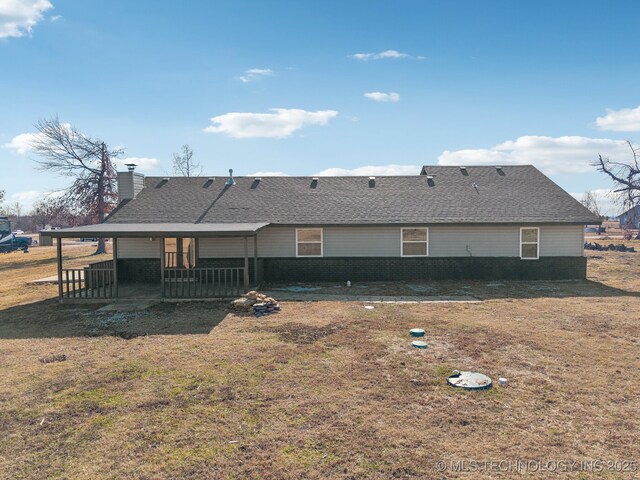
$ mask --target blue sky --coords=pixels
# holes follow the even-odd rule
[[[66,180],[37,171],[27,144],[36,120],[53,115],[110,144],[126,146],[126,157],[139,159],[141,172],[159,175],[170,173],[172,153],[188,142],[209,175],[222,175],[231,167],[237,174],[282,173],[293,175],[418,173],[421,164],[535,164],[572,194],[596,189],[602,197],[612,185],[590,165],[599,153],[623,160],[630,158],[624,140],[638,141],[640,126],[640,63],[636,60],[640,42],[637,32],[640,2],[538,1],[321,1],[224,1],[208,2],[4,0],[0,4],[0,188],[7,191],[8,202],[19,201],[27,206],[42,193],[60,188]]]

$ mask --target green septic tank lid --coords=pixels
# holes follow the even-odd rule
[[[418,328],[414,328],[410,330],[410,335],[414,337],[421,337],[425,335],[425,331],[422,329]]]
[[[424,349],[428,348],[428,346],[427,342],[423,341],[415,340],[417,341],[412,341],[411,344],[413,347],[418,348]]]

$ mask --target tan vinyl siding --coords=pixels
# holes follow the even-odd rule
[[[581,256],[584,254],[583,241],[583,235],[584,227],[580,225],[561,225],[557,226],[544,226],[540,227],[540,256]]]
[[[158,239],[151,240],[148,238],[120,238],[118,241],[118,254],[119,258],[160,258],[160,244]]]
[[[373,226],[369,227],[324,227],[324,256],[329,257],[393,257],[400,256],[400,227],[390,227]]]
[[[199,254],[200,258],[231,258],[244,257],[244,239],[240,237],[221,237],[219,238],[201,238],[199,241]],[[248,239],[248,246],[249,256],[253,256],[253,250],[254,240],[252,237]]]
[[[437,225],[429,227],[429,257],[457,257],[473,255],[479,257],[520,257],[520,226],[448,226]],[[359,227],[325,226],[323,230],[323,257],[401,257],[401,226],[379,226]],[[540,256],[583,256],[582,225],[560,225],[556,226],[540,226]],[[295,227],[268,227],[258,233],[258,257],[296,257]],[[241,237],[224,237],[220,238],[201,238],[199,247],[201,258],[236,258],[244,256],[244,243]],[[145,239],[120,239],[120,258],[159,258],[159,242]],[[253,237],[248,237],[249,257],[253,256]]]
[[[462,256],[495,257],[503,256],[520,257],[520,226],[432,226],[430,230],[429,256],[440,257],[457,257]],[[540,226],[540,256],[583,256],[582,232],[583,227],[579,225],[561,225],[557,226]]]
[[[267,227],[258,233],[258,253],[260,257],[295,257],[295,228]],[[234,237],[223,237],[221,238],[201,238],[199,248],[201,258],[235,258],[244,256],[244,242],[242,238]],[[253,249],[254,241],[253,237],[249,237],[248,241],[249,257],[254,255]]]
[[[488,257],[495,257],[500,256],[515,257],[519,256],[519,226],[431,226],[430,231],[430,237],[429,252],[431,257],[460,257],[465,256]]]

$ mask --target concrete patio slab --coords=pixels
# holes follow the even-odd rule
[[[404,295],[400,296],[386,295],[357,295],[310,293],[280,291],[266,291],[262,293],[275,298],[279,301],[332,301],[380,303],[458,303],[462,302],[469,303],[479,303],[483,302],[479,298],[468,295],[433,295],[429,296],[425,295]]]
[[[27,285],[32,285],[51,284],[56,284],[58,283],[58,279],[57,275],[53,275],[53,276],[46,277],[29,281],[28,280]]]
[[[118,300],[102,307],[97,310],[99,312],[130,312],[143,311],[161,302],[157,300],[131,301],[132,300]]]

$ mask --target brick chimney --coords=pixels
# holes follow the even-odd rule
[[[128,171],[124,172],[117,172],[118,202],[119,203],[125,200],[129,200],[134,199],[143,188],[144,186],[144,175],[134,171],[136,166],[135,164],[126,164]]]

